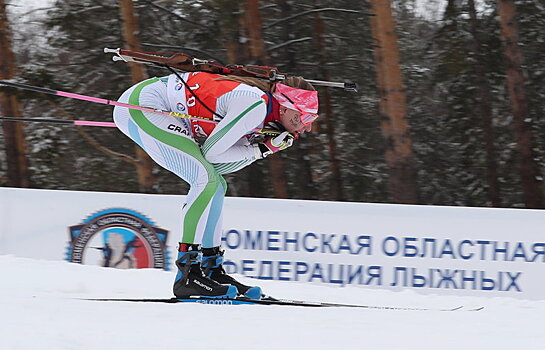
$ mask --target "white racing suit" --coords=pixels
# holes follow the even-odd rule
[[[227,186],[222,174],[234,172],[263,157],[257,145],[249,143],[244,136],[250,133],[254,128],[262,127],[267,114],[267,106],[268,96],[262,91],[254,87],[231,81],[216,81],[217,75],[199,72],[180,75],[196,95],[211,109],[222,117],[215,116],[201,105],[174,74],[164,78],[151,78],[133,86],[123,93],[119,100],[124,103],[209,118],[218,121],[217,125],[206,123],[193,124],[187,119],[115,106],[113,114],[114,121],[118,128],[147,152],[154,161],[164,168],[174,173],[190,185],[185,205],[182,210],[182,243],[193,244],[201,244],[203,248],[220,247],[222,231],[222,216],[223,202]],[[195,140],[195,135],[204,138],[204,143],[200,146]]]

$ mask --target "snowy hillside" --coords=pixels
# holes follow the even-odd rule
[[[285,298],[356,303],[370,305],[441,308],[462,305],[469,307],[485,306],[484,310],[476,312],[462,311],[395,311],[339,308],[311,308],[268,306],[227,306],[180,304],[143,304],[120,302],[85,301],[80,298],[121,297],[169,298],[174,273],[157,270],[119,270],[61,262],[35,260],[10,256],[0,256],[0,274],[2,281],[0,305],[0,349],[65,349],[73,350],[100,349],[131,349],[135,350],[208,348],[227,349],[427,349],[545,349],[545,336],[543,320],[545,302],[533,302],[502,298],[424,296],[410,292],[396,292],[372,290],[355,287],[328,287],[287,282],[247,280],[261,285],[270,294]]]

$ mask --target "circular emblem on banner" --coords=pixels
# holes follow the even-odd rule
[[[166,246],[168,231],[158,227],[147,217],[133,210],[120,208],[104,209],[91,215],[80,224],[69,227],[70,240],[67,252],[66,260],[76,263],[124,269],[135,268],[154,268],[169,269],[169,255]]]

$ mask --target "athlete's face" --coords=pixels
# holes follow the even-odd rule
[[[301,134],[305,132],[311,131],[311,124],[305,125],[302,122],[300,116],[300,112],[295,110],[290,109],[284,106],[280,105],[279,116],[279,120],[281,124],[285,127],[288,132]]]

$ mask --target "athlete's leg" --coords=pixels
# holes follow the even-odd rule
[[[183,119],[164,115],[117,107],[114,110],[114,121],[123,132],[143,148],[156,163],[174,173],[188,183],[190,187],[182,213],[183,217],[182,224],[182,243],[193,244],[203,244],[205,248],[217,246],[221,243],[221,232],[223,201],[227,187],[225,180],[203,156],[199,146],[191,137],[189,124]],[[166,93],[166,84],[156,78],[143,82],[131,88],[121,96],[120,101],[143,106],[160,109],[168,109],[168,103],[165,99]]]
[[[221,219],[225,186],[225,182],[210,163],[205,160],[199,147],[189,134],[189,126],[182,120],[169,116],[116,107],[114,111],[114,120],[119,129],[142,147],[155,162],[174,173],[191,185],[182,213],[183,234],[176,264],[179,270],[175,283],[175,294],[180,297],[191,295],[224,296],[233,296],[233,288],[222,286],[203,276],[200,267],[200,243],[219,245],[221,238]],[[164,110],[169,108],[165,100],[166,92],[166,84],[155,77],[136,85],[121,96],[119,101]]]

